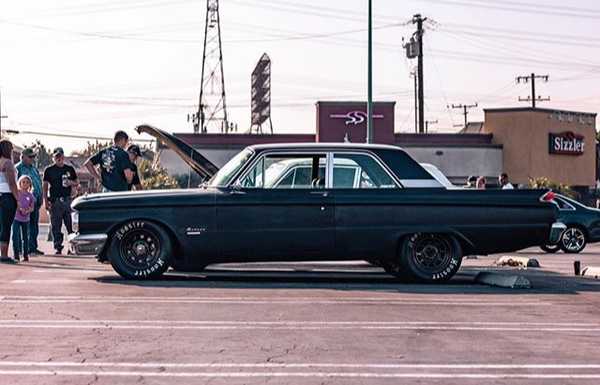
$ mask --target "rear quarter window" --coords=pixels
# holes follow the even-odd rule
[[[375,153],[392,171],[399,179],[422,179],[426,180],[430,179],[434,179],[427,171],[406,153],[401,150],[377,150]]]

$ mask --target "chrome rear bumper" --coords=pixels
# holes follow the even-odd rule
[[[552,224],[549,238],[549,242],[550,244],[554,244],[558,243],[563,232],[566,228],[566,225],[561,222],[556,222]]]
[[[69,237],[69,241],[75,254],[80,255],[98,255],[102,250],[107,240],[107,234],[71,234]]]

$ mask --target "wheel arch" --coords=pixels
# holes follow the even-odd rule
[[[578,222],[566,222],[564,223],[567,227],[575,227],[579,229],[583,232],[585,237],[587,242],[589,239],[589,232],[586,226]],[[562,238],[562,233],[561,236]]]

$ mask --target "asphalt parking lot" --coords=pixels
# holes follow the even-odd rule
[[[533,249],[521,254],[539,258],[541,269],[522,269],[492,266],[497,255],[466,260],[460,274],[446,285],[402,285],[377,268],[361,263],[231,265],[214,266],[204,274],[170,273],[162,281],[136,282],[121,280],[108,265],[101,265],[92,259],[62,256],[35,257],[28,263],[0,267],[0,328],[0,384],[248,384],[252,383],[335,384],[596,384],[600,383],[600,280],[573,277],[572,262],[578,258],[585,265],[600,265],[600,246],[591,246],[579,255],[544,255]],[[508,289],[476,284],[473,279],[479,270],[521,274],[531,280],[532,289]]]

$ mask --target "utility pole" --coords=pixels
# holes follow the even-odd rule
[[[368,0],[368,70],[368,90],[367,113],[368,117],[367,122],[367,130],[366,143],[373,143],[373,111],[372,88],[372,0]]]
[[[456,105],[452,103],[451,108],[456,109],[461,109],[463,110],[464,120],[464,126],[465,130],[467,128],[468,120],[468,115],[469,111],[467,111],[471,108],[477,107],[479,103],[474,103],[476,104],[469,104],[471,105],[464,104],[460,104]]]
[[[419,14],[414,15],[412,20],[413,24],[417,24],[417,29],[416,33],[418,49],[418,56],[417,54],[418,62],[417,74],[418,82],[418,87],[419,129],[419,133],[425,133],[424,122],[424,100],[423,57],[423,22],[427,20],[427,18],[424,18]]]
[[[425,133],[428,133],[429,132],[428,128],[430,124],[433,125],[433,124],[437,124],[438,122],[437,118],[436,120],[432,121],[426,120],[425,123]]]
[[[538,79],[542,80],[547,83],[550,75],[535,75],[535,73],[531,73],[530,75],[526,76],[518,76],[516,79],[517,84],[522,82],[525,83],[531,82],[531,95],[526,98],[519,97],[519,101],[531,102],[531,107],[536,109],[536,101],[542,102],[543,101],[548,101],[551,99],[548,97],[543,98],[540,96],[536,96],[535,84],[535,80]]]
[[[413,77],[414,83],[414,117],[415,123],[414,127],[415,133],[418,133],[418,109],[417,94],[418,90],[417,79],[417,75],[415,71],[411,71],[410,76]]]
[[[2,136],[2,119],[6,119],[9,117],[5,115],[2,115],[2,104],[1,93],[1,89],[0,91],[0,139]]]

